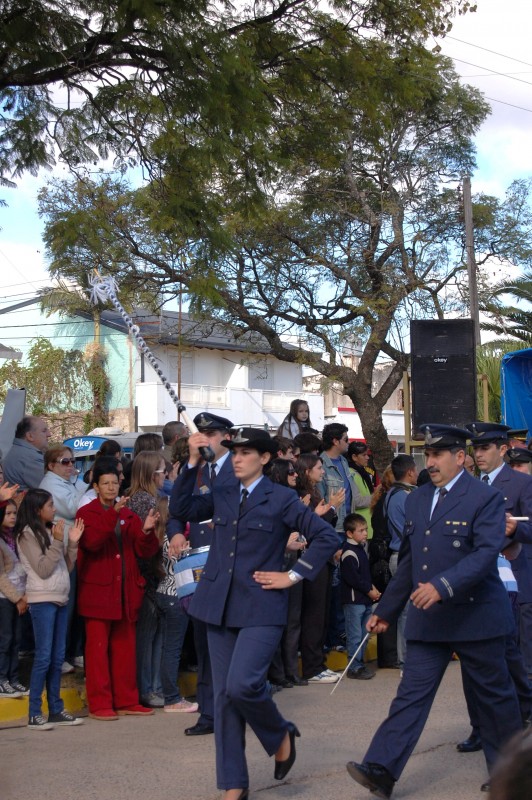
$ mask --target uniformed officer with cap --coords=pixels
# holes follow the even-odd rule
[[[507,452],[509,427],[503,424],[477,421],[467,425],[470,435],[481,480],[499,489],[503,493],[507,517],[510,517],[517,502],[513,488],[507,484],[512,480],[513,474],[505,464],[504,457]],[[517,625],[515,631],[506,637],[506,661],[516,688],[523,723],[527,724],[532,713],[532,693],[521,651],[517,645]],[[471,735],[456,746],[459,751],[465,753],[473,752],[481,749],[482,745],[478,730],[476,710],[472,701],[467,674],[463,674],[464,690],[472,727]],[[521,552],[521,544],[514,542],[512,538],[507,536],[502,553],[509,561],[504,562],[508,570],[511,563]]]
[[[505,519],[503,499],[499,492],[472,477],[464,468],[466,443],[470,431],[445,425],[429,424],[423,426],[426,464],[431,480],[406,499],[406,522],[397,571],[367,625],[368,631],[383,633],[398,616],[408,599],[412,599],[406,622],[407,654],[403,677],[387,718],[378,729],[362,763],[348,762],[348,772],[358,782],[385,799],[390,796],[423,730],[437,690],[453,652],[458,653],[463,668],[470,677],[485,757],[490,771],[501,746],[520,729],[521,722],[516,694],[505,661],[505,636],[511,632],[514,624],[508,596],[498,575],[497,558],[504,541]]]
[[[519,620],[520,645],[528,675],[532,678],[532,477],[512,470],[503,460],[509,448],[508,426],[497,423],[476,421],[466,426],[471,431],[471,441],[481,481],[488,483],[498,489],[503,495],[506,514],[506,535],[509,541],[523,544],[523,546],[517,558],[510,563],[518,584]],[[518,516],[526,519],[515,520]]]
[[[236,481],[229,451],[222,443],[230,439],[233,422],[227,418],[205,411],[196,415],[193,421],[200,432],[207,437],[214,456],[212,461],[203,465],[199,470],[194,488],[194,494],[201,495],[211,493],[214,482],[221,486],[228,486]],[[205,623],[193,617],[194,641],[197,659],[197,699],[200,711],[200,715],[196,723],[184,731],[186,736],[200,736],[214,733],[214,710],[213,685],[207,637],[207,627]],[[213,531],[213,524],[209,518],[199,522],[190,522],[188,543],[192,549],[211,546]],[[170,513],[169,530],[172,534],[170,538],[170,552],[178,555],[187,544],[183,534],[188,520],[178,520],[173,513],[175,498],[171,497],[169,508]]]
[[[532,452],[523,446],[513,446],[506,451],[505,460],[509,465],[513,469],[527,475],[531,475],[532,465]]]
[[[250,726],[268,754],[275,755],[274,778],[284,780],[295,760],[295,738],[300,735],[295,725],[282,717],[266,686],[267,671],[281,638],[287,618],[288,588],[298,580],[315,578],[338,547],[338,536],[331,526],[300,501],[296,493],[263,475],[263,469],[278,448],[265,430],[242,427],[235,431],[232,440],[222,443],[231,451],[236,481],[221,488],[216,480],[211,493],[192,495],[199,461],[199,448],[207,444],[208,438],[201,432],[189,437],[190,460],[187,469],[182,470],[176,481],[172,498],[176,516],[192,520],[213,517],[214,529],[209,555],[190,607],[190,614],[208,625],[208,637],[214,683],[216,764],[218,787],[225,790],[225,800],[247,800],[249,779],[245,755],[246,724]],[[287,540],[294,529],[306,537],[309,547],[293,571],[282,572]]]

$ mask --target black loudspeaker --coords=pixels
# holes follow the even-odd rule
[[[411,343],[412,430],[413,436],[418,437],[420,425],[427,422],[447,424],[461,427],[477,418],[477,377],[474,321],[469,319],[448,320],[413,320],[410,325]]]

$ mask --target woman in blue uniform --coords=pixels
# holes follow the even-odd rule
[[[235,438],[224,443],[231,451],[236,480],[233,485],[218,488],[215,483],[211,495],[192,495],[194,483],[201,456],[198,448],[208,446],[208,438],[200,432],[189,437],[190,461],[175,483],[170,503],[171,514],[179,519],[194,521],[211,518],[215,527],[209,556],[190,607],[190,614],[207,623],[214,688],[214,721],[218,788],[225,790],[225,800],[247,800],[249,781],[245,753],[245,727],[250,726],[269,755],[275,755],[275,778],[283,780],[295,761],[295,738],[300,735],[295,725],[282,717],[268,691],[266,681],[268,667],[280,641],[287,617],[288,587],[305,578],[312,580],[338,547],[338,536],[332,527],[302,503],[292,490],[272,482],[263,475],[263,469],[275,452],[275,445],[266,431],[242,427]],[[285,549],[290,533],[297,530],[306,537],[309,547],[294,571],[282,572]]]

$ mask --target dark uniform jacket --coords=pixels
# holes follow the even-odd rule
[[[517,558],[510,563],[518,584],[518,599],[520,603],[532,603],[532,477],[516,471],[505,464],[494,480],[492,485],[498,489],[504,497],[505,511],[515,516],[529,516],[529,522],[522,521],[517,523],[517,528],[511,540],[522,543],[523,547]]]
[[[265,590],[252,578],[255,571],[282,571],[286,542],[291,532],[298,531],[305,536],[310,546],[297,563],[297,572],[304,577],[312,580],[340,545],[339,537],[331,526],[303,504],[293,490],[274,483],[264,476],[249,497],[239,519],[240,483],[235,481],[223,486],[216,481],[211,494],[192,495],[198,468],[183,470],[175,482],[170,505],[172,516],[185,520],[195,521],[212,518],[214,526],[211,548],[188,613],[204,622],[231,627],[245,627],[267,625],[282,625],[286,623],[288,594],[286,590]]]
[[[211,520],[206,519],[199,522],[190,522],[188,538],[191,548],[198,548],[212,545],[211,544],[214,529],[214,525]],[[210,465],[206,464],[198,469],[193,491],[194,495],[202,495],[211,494]],[[240,485],[234,474],[231,455],[228,455],[216,477],[216,483],[219,487],[226,486],[232,483]],[[176,533],[185,531],[186,523],[190,521],[179,520],[172,514],[173,505],[170,501],[171,527],[170,539]]]
[[[405,531],[401,548],[398,568],[377,608],[377,615],[390,623],[396,619],[413,591],[421,583],[432,582],[442,599],[427,610],[417,609],[411,604],[408,611],[405,631],[406,639],[424,641],[456,641],[489,639],[511,633],[515,626],[507,593],[499,577],[497,566],[497,557],[504,543],[505,517],[503,497],[497,490],[477,480],[464,471],[431,517],[431,508],[435,490],[432,484],[423,485],[407,498]]]

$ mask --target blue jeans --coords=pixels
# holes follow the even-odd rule
[[[21,627],[20,623],[21,619],[16,604],[5,598],[0,598],[0,681],[18,681],[18,671],[19,661],[18,654],[20,641]]]
[[[158,694],[162,693],[160,670],[161,666],[162,636],[161,622],[156,605],[151,595],[145,594],[142,603],[136,627],[136,649],[137,671],[137,682],[140,698],[146,698],[152,693]]]
[[[30,682],[29,717],[42,714],[42,693],[46,683],[49,714],[59,714],[64,708],[63,702],[60,697],[61,669],[64,659],[65,653],[67,626],[67,606],[62,606],[49,602],[31,603],[30,611],[35,641],[35,653]]]
[[[162,652],[160,674],[165,705],[171,705],[178,702],[181,698],[178,683],[178,676],[182,647],[188,624],[188,616],[180,606],[177,596],[167,595],[157,591],[156,596],[156,603],[162,615]]]
[[[348,661],[353,656],[360,644],[366,633],[365,626],[367,621],[371,615],[372,607],[361,604],[346,604],[343,606],[345,621],[347,643]],[[351,672],[364,667],[364,655],[367,643],[366,643],[357,656],[350,668]]]

